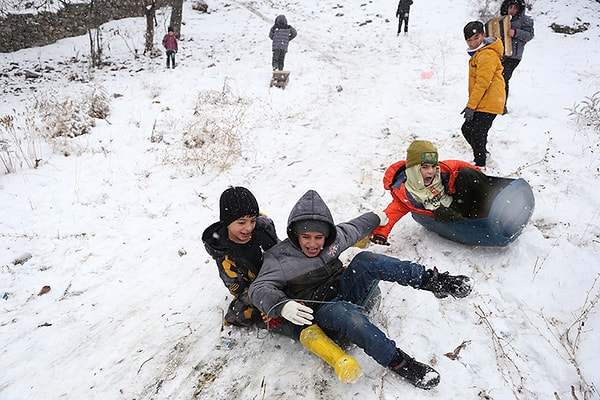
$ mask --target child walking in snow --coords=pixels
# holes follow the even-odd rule
[[[163,38],[162,43],[166,50],[167,59],[166,64],[167,68],[170,68],[170,64],[174,70],[175,66],[175,55],[178,50],[178,45],[174,30],[172,27],[168,27],[168,32]]]
[[[297,32],[293,26],[288,25],[286,17],[283,14],[276,17],[274,25],[270,28],[269,36],[272,40],[272,53],[273,51],[272,64],[273,70],[284,70],[284,62],[288,47],[289,42],[297,36]]]
[[[475,165],[481,168],[486,168],[488,132],[496,116],[503,113],[506,99],[505,84],[503,76],[502,56],[504,52],[504,47],[500,39],[485,37],[483,24],[479,21],[471,21],[463,29],[465,40],[468,46],[467,52],[470,57],[469,62],[468,87],[469,97],[466,106],[462,112],[465,120],[461,128],[462,134],[472,149]]]
[[[399,1],[396,13],[396,17],[399,18],[397,36],[401,33],[403,22],[404,24],[404,33],[408,33],[408,23],[409,19],[410,7],[413,3],[413,0],[399,0]]]

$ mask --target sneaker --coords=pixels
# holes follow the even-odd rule
[[[423,363],[417,361],[413,358],[409,356],[400,349],[396,349],[397,353],[388,367],[404,379],[408,381],[416,387],[425,390],[429,390],[438,385],[440,381],[440,377],[439,373],[429,366]]]
[[[422,284],[421,289],[433,292],[436,298],[444,298],[450,295],[456,298],[461,298],[465,297],[470,293],[472,289],[469,277],[462,275],[453,276],[448,273],[450,272],[439,273],[436,267],[432,270],[427,271],[430,277],[428,281],[424,284]]]

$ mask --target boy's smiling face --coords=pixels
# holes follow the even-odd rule
[[[310,258],[318,256],[324,245],[326,237],[322,233],[318,232],[304,232],[298,235],[298,240],[301,251],[308,257]]]
[[[256,226],[257,216],[247,216],[237,219],[227,226],[228,236],[229,240],[235,243],[242,244],[248,243],[252,237],[252,234]]]

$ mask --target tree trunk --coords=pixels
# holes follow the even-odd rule
[[[101,32],[99,24],[97,18],[96,7],[94,1],[91,1],[88,15],[88,19],[90,23],[90,27],[88,30],[88,35],[90,43],[90,51],[91,67],[100,67],[102,60],[102,51]]]
[[[88,30],[88,34],[90,42],[90,53],[91,63],[92,67],[97,67],[101,66],[102,60],[102,54],[101,33],[100,28],[91,28]]]
[[[154,23],[155,17],[156,1],[150,0],[144,0],[144,11],[146,19],[145,47],[144,54],[149,53],[153,50],[154,44],[153,42],[154,38]]]
[[[183,2],[185,0],[173,0],[172,2],[170,22],[169,26],[170,26],[174,29],[175,35],[178,39],[180,38],[181,30]]]

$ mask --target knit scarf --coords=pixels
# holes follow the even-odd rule
[[[441,175],[439,167],[431,184],[426,187],[424,184],[420,169],[421,165],[417,164],[406,169],[407,180],[405,186],[410,193],[418,202],[422,204],[425,209],[432,211],[436,209],[442,205],[448,207],[452,202],[452,196],[446,193],[441,179]]]

